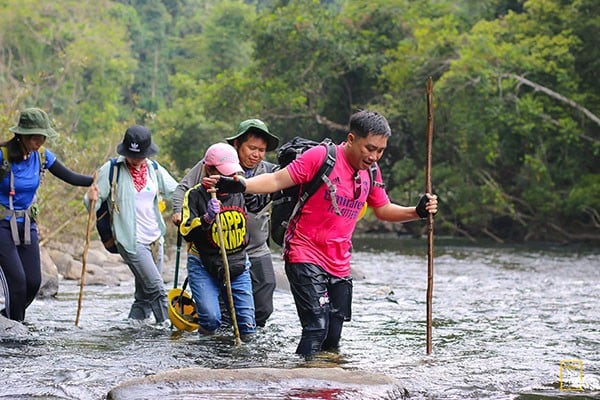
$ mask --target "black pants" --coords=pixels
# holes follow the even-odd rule
[[[250,271],[251,276],[255,308],[255,318],[257,326],[264,326],[267,320],[273,312],[273,295],[276,285],[275,275],[271,255],[268,254],[260,257],[250,257],[251,266]]]
[[[330,275],[317,265],[304,263],[286,263],[285,268],[295,302],[297,311],[302,327],[302,335],[296,351],[296,354],[311,355],[324,350],[334,350],[338,348],[344,321],[349,321],[351,317],[351,309],[353,285],[351,276],[340,278]]]
[[[40,254],[37,226],[33,220],[30,227],[31,239],[31,244],[16,246],[13,240],[9,220],[0,220],[0,280],[5,298],[5,308],[2,312],[7,318],[18,321],[23,321],[25,317],[25,310],[33,301],[41,285],[41,277]],[[19,235],[23,244],[23,237],[24,223],[18,223]]]

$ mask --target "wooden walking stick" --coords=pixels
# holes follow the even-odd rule
[[[238,328],[233,298],[231,284],[229,267],[228,260],[225,247],[222,227],[219,212],[216,216],[216,222],[217,226],[220,249],[223,261],[224,267],[224,274],[228,299],[229,307],[231,315],[232,324],[234,329],[235,339],[235,345],[237,346],[241,345],[240,333]],[[211,192],[211,198],[216,198],[216,192]]]
[[[432,350],[432,304],[433,282],[434,267],[433,266],[433,247],[434,223],[433,214],[429,213],[427,219],[428,249],[428,270],[427,293],[427,354],[430,354]],[[426,193],[432,193],[431,173],[432,161],[432,143],[433,129],[432,78],[428,77],[426,90],[427,94],[427,128],[426,151]]]
[[[75,322],[75,326],[78,326],[81,310],[82,304],[83,290],[85,282],[86,265],[87,261],[87,255],[90,243],[91,229],[92,231],[93,224],[95,217],[95,206],[96,200],[90,200],[90,202],[88,218],[86,234],[86,239],[83,251],[82,258],[82,268],[80,282],[80,289],[79,293],[77,313]],[[93,181],[92,186],[96,186],[97,174],[97,170],[93,176]]]

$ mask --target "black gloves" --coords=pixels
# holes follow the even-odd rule
[[[420,200],[416,207],[416,212],[420,218],[427,218],[429,214],[429,213],[426,208],[426,206],[429,200],[427,196],[423,195]]]
[[[219,192],[228,193],[244,193],[246,189],[245,179],[240,177],[232,178],[234,177],[229,177],[221,176],[215,186]]]

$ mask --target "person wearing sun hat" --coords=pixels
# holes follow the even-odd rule
[[[239,126],[235,135],[227,138],[226,141],[230,144],[235,147],[235,141],[243,141],[245,135],[251,133],[260,137],[266,141],[266,146],[265,151],[268,152],[275,150],[279,143],[279,138],[271,133],[268,129],[267,125],[260,119],[253,118],[242,121]]]
[[[58,136],[57,132],[52,128],[50,120],[46,112],[38,108],[29,108],[22,111],[17,125],[8,129],[15,134],[26,135],[41,135],[50,138],[54,138]]]
[[[248,219],[249,242],[246,249],[251,263],[250,273],[252,280],[253,293],[255,306],[255,317],[257,326],[264,327],[273,310],[273,296],[276,285],[275,273],[269,243],[270,194],[245,194],[245,199]],[[279,138],[270,132],[265,122],[259,119],[253,118],[241,121],[234,136],[224,139],[236,149],[245,178],[274,171],[278,166],[265,160],[266,153],[275,150],[279,144]],[[200,182],[204,160],[200,160],[186,175],[180,182],[173,196],[173,212],[172,221],[175,225],[179,225],[181,218],[181,205],[185,192],[190,188]]]
[[[72,172],[57,159],[55,154],[43,146],[47,138],[54,138],[58,136],[46,112],[38,108],[27,108],[20,112],[18,123],[8,130],[14,134],[13,138],[0,144],[0,232],[0,277],[5,295],[5,307],[0,314],[12,320],[23,321],[27,307],[33,302],[41,284],[41,271],[39,241],[37,225],[38,209],[36,202],[36,193],[46,169],[60,179],[74,186],[91,186],[93,177]]]
[[[324,351],[339,351],[343,324],[351,319],[352,309],[353,278],[351,274],[352,238],[361,208],[367,203],[377,218],[384,221],[400,223],[427,218],[437,212],[437,195],[426,192],[415,206],[403,206],[391,202],[382,182],[382,175],[377,163],[382,156],[392,132],[387,119],[377,111],[361,110],[351,115],[348,122],[346,141],[335,146],[336,160],[327,182],[323,182],[315,192],[303,205],[302,211],[294,216],[289,222],[285,236],[283,257],[285,262],[285,271],[295,303],[302,333],[295,352],[310,359],[317,353]],[[326,146],[315,146],[302,154],[288,165],[274,172],[246,179],[238,177],[231,178],[215,175],[203,178],[202,185],[208,189],[236,193],[272,193],[297,185],[306,185],[315,177],[328,154]],[[372,166],[375,170],[374,176],[368,171]],[[332,182],[336,193],[332,194]]]
[[[224,280],[224,264],[216,234],[216,218],[220,218],[229,268],[232,294],[237,322],[242,340],[248,340],[256,331],[254,302],[252,294],[252,283],[249,270],[250,263],[246,250],[248,238],[247,216],[243,194],[217,193],[217,198],[211,198],[211,194],[199,183],[185,193],[182,208],[182,220],[179,226],[179,231],[184,239],[189,242],[187,258],[188,280],[197,309],[200,334],[214,334],[222,324],[222,317],[220,299],[227,300],[227,295]],[[216,174],[231,176],[243,173],[236,150],[228,143],[215,143],[208,148],[204,158],[202,176]],[[230,303],[224,301],[227,308]]]
[[[156,161],[149,158],[158,154],[158,146],[153,142],[150,130],[146,126],[134,125],[126,130],[122,142],[117,145],[116,150],[120,156],[105,163],[98,171],[97,185],[90,188],[84,199],[86,207],[90,208],[90,200],[97,200],[95,206],[97,211],[103,201],[111,196],[111,183],[109,178],[111,169],[116,168],[113,173],[118,179],[114,194],[116,208],[109,207],[117,250],[135,277],[135,286],[134,301],[127,316],[132,327],[139,327],[147,323],[152,313],[158,327],[166,327],[170,325],[168,317],[167,293],[161,273],[164,253],[163,246],[166,227],[159,205],[161,198],[169,199],[177,185],[177,181]]]

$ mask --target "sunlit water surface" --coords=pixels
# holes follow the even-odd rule
[[[426,318],[427,252],[425,240],[382,238],[356,239],[353,263],[356,273],[352,321],[345,325],[340,356],[310,363],[294,355],[300,331],[292,296],[285,290],[275,292],[275,313],[253,342],[236,348],[230,331],[208,338],[149,327],[132,329],[125,320],[132,298],[133,284],[116,287],[86,286],[79,327],[74,327],[79,289],[77,282],[61,281],[57,299],[36,300],[29,309],[26,323],[33,335],[29,340],[0,343],[0,399],[104,399],[109,390],[125,380],[173,369],[191,367],[228,368],[268,367],[282,368],[335,366],[391,375],[406,388],[411,399],[600,399],[600,250],[596,248],[562,247],[471,246],[450,241],[436,240],[434,269],[432,354],[426,355]],[[581,360],[582,374],[564,369],[561,382],[560,360]],[[282,268],[280,257],[275,255],[276,268]]]

